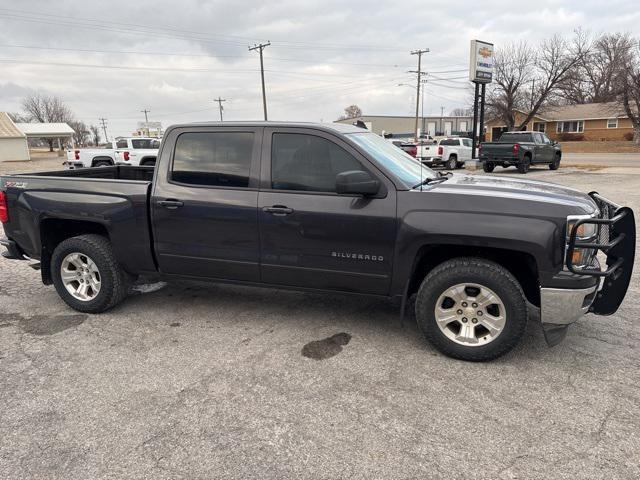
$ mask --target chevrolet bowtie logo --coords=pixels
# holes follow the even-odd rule
[[[478,52],[481,56],[487,58],[491,56],[492,52],[488,47],[483,47],[479,49]]]

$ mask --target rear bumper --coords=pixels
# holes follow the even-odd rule
[[[0,244],[7,249],[1,253],[4,258],[15,260],[26,260],[24,254],[18,245],[12,240],[5,238],[0,238]]]
[[[62,165],[69,169],[73,169],[84,168],[84,166],[82,162],[65,161]]]
[[[479,160],[482,163],[494,163],[500,165],[517,165],[521,162],[519,158],[515,157],[503,157],[485,156],[481,156]]]

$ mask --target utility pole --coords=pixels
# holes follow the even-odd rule
[[[421,67],[421,60],[422,54],[430,52],[428,48],[427,49],[417,50],[410,52],[412,56],[413,55],[418,55],[418,63],[417,72],[410,72],[413,73],[417,73],[417,94],[416,98],[415,121],[415,139],[417,143],[419,135],[418,130],[418,122],[420,102],[421,75],[422,74]]]
[[[144,109],[145,110],[140,111],[144,113],[145,117],[145,123],[148,123],[148,113],[150,113],[150,110]]]
[[[102,126],[105,138],[105,142],[108,141],[107,131],[106,128],[106,123],[107,119],[103,117],[101,117],[98,119],[101,123],[101,127]]]
[[[265,86],[264,74],[263,53],[263,49],[270,45],[269,40],[267,43],[261,44],[257,44],[252,47],[249,47],[249,51],[253,51],[258,50],[260,57],[261,78],[262,86],[263,106],[264,112],[264,120],[266,121],[268,120],[267,109],[266,97]]]
[[[216,98],[218,99],[214,99],[214,102],[217,102],[219,105],[220,120],[222,123],[223,119],[223,108],[222,103],[226,101],[226,99],[222,99],[221,97]]]

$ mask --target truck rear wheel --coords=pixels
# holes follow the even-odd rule
[[[517,166],[518,172],[522,174],[526,174],[529,171],[530,167],[531,160],[529,156],[525,156],[522,161]]]
[[[456,155],[451,155],[447,161],[444,167],[448,170],[454,170],[456,169],[458,164]]]
[[[495,167],[494,163],[490,162],[483,162],[483,170],[484,172],[489,173],[493,172]]]
[[[119,265],[112,250],[110,243],[105,237],[93,234],[88,234],[67,239],[60,243],[53,252],[51,262],[51,270],[54,285],[59,296],[72,308],[79,311],[89,313],[98,313],[108,310],[123,300],[127,295],[129,288],[129,277]]]
[[[418,292],[416,302],[416,317],[418,325],[428,341],[443,354],[458,359],[470,361],[487,361],[500,357],[515,347],[523,337],[528,317],[525,297],[517,280],[503,267],[493,262],[479,258],[468,257],[450,260],[438,266],[430,272],[424,280]]]

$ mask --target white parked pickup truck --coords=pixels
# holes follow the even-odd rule
[[[133,162],[122,161],[123,164],[141,165],[154,165],[160,142],[160,140],[153,138],[131,137],[127,137],[108,142],[101,148],[79,149],[67,149],[67,161],[63,164],[70,169],[97,167],[114,165],[121,162],[118,159],[118,153],[126,151],[130,152],[127,156]],[[120,157],[123,158],[125,155],[121,153]]]
[[[119,145],[115,152],[115,165],[155,166],[157,155],[160,144],[160,139],[154,138],[144,138],[136,137],[128,140],[128,145],[122,147]]]
[[[472,139],[455,137],[448,137],[440,140],[437,144],[423,145],[418,145],[417,157],[427,166],[444,165],[446,169],[452,170],[460,167],[467,161],[471,160],[472,154]]]

